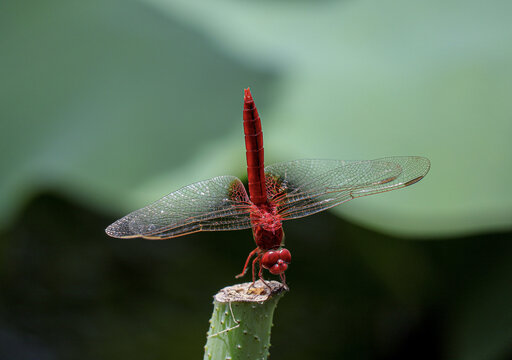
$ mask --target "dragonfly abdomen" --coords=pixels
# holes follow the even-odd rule
[[[245,139],[249,193],[251,201],[256,205],[267,204],[267,197],[265,184],[264,165],[263,133],[261,127],[261,121],[256,107],[249,89],[249,88],[244,91],[244,102],[243,119]]]

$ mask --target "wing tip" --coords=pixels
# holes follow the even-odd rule
[[[121,222],[124,218],[121,219],[116,221],[110,225],[105,229],[105,233],[109,236],[115,238],[123,239],[140,237],[140,235],[136,234],[127,234],[129,235],[124,234],[124,233],[121,228],[122,228],[123,222]]]
[[[423,166],[421,170],[421,175],[414,179],[408,182],[408,183],[413,184],[416,182],[420,181],[423,177],[425,177],[430,170],[431,166],[431,162],[428,158],[421,156],[416,156],[417,159],[423,162]]]
[[[118,222],[114,222],[105,229],[105,233],[109,236],[115,238],[121,238],[118,233],[115,229],[116,227],[116,223]]]

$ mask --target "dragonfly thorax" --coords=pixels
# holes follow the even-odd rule
[[[251,220],[254,239],[258,247],[264,250],[275,249],[281,246],[283,238],[283,231],[281,221],[281,217],[277,214],[277,210],[275,207],[267,206],[262,206],[258,207],[253,205],[251,212]]]

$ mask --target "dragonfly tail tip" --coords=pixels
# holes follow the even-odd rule
[[[250,91],[250,90],[249,86],[248,88],[244,89],[244,99],[245,101],[249,101],[252,100],[252,95]]]

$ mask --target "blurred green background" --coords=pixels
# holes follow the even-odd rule
[[[2,0],[0,7],[0,359],[201,359],[214,292],[232,283],[253,245],[250,231],[197,234],[169,241],[120,240],[106,237],[104,228],[119,217],[189,183],[224,174],[245,178],[245,155],[241,120],[242,88],[250,86],[262,117],[267,163],[304,158],[368,159],[397,155],[422,155],[431,159],[432,169],[424,180],[410,188],[350,202],[331,211],[284,224],[293,262],[287,273],[291,292],[282,299],[274,317],[271,359],[512,359],[512,146],[512,30],[510,1],[314,1],[156,0],[26,1]]]

